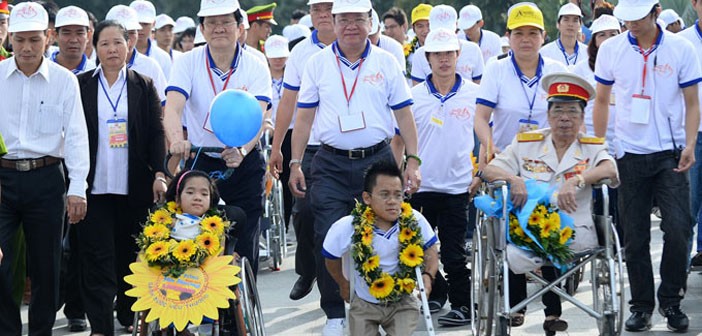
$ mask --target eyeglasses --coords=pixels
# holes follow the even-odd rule
[[[574,107],[570,108],[562,108],[558,107],[556,108],[552,108],[549,112],[550,115],[557,116],[563,116],[574,117],[579,115],[583,113],[584,112],[580,109]]]
[[[205,22],[204,21],[203,26],[212,30],[213,30],[219,27],[223,28],[227,30],[228,30],[235,26],[237,22],[234,20],[226,20],[228,21],[214,22]]]
[[[391,200],[398,201],[403,201],[404,197],[404,193],[396,193],[392,194],[388,192],[382,192],[378,194],[370,194],[374,197],[378,196],[377,197],[386,202]]]
[[[342,18],[342,19],[337,20],[337,22],[340,26],[345,27],[350,25],[361,26],[367,23],[369,21],[365,18],[361,18],[351,19]]]

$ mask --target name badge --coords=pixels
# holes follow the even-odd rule
[[[430,120],[432,126],[443,127],[444,123],[444,122],[440,117],[433,115],[432,115]]]
[[[534,120],[524,119],[520,119],[519,122],[519,133],[529,132],[530,131],[537,130],[538,128],[538,122]]]
[[[609,104],[613,106],[617,105],[616,104],[615,94],[612,92],[610,95],[610,100]]]
[[[630,121],[633,123],[642,124],[648,124],[651,106],[651,97],[649,96],[638,94],[634,94],[632,97],[632,101]]]
[[[109,132],[109,148],[127,148],[128,143],[127,128],[127,123],[126,119],[121,118],[119,119],[111,119],[107,121],[108,128]]]
[[[339,120],[340,130],[343,133],[350,132],[358,130],[365,129],[366,127],[364,112],[359,113],[361,114],[343,115],[338,116]]]

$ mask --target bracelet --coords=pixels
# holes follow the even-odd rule
[[[300,164],[300,165],[302,164],[302,160],[300,159],[291,159],[289,162],[289,168],[292,168],[292,165],[295,164]]]
[[[419,156],[418,156],[414,154],[408,154],[410,155],[406,155],[406,161],[411,158],[416,160],[417,161],[419,166],[421,166],[422,162],[422,161]]]
[[[165,178],[161,177],[156,177],[156,180],[159,181],[163,182],[164,184],[168,184],[167,180]]]
[[[422,275],[428,275],[432,281],[433,283],[435,280],[435,276],[434,276],[427,271],[422,272]]]

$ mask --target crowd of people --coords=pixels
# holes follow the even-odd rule
[[[441,326],[464,326],[471,323],[469,248],[476,212],[470,200],[483,183],[502,179],[510,184],[512,201],[519,207],[526,199],[525,179],[540,180],[558,188],[557,206],[577,219],[573,251],[592,247],[597,241],[590,215],[593,182],[610,180],[610,211],[624,242],[631,300],[625,329],[634,332],[650,330],[652,314],[657,307],[671,331],[687,331],[690,322],[680,306],[686,294],[689,269],[702,266],[702,236],[694,237],[694,227],[702,228],[702,147],[699,99],[702,94],[702,21],[688,26],[672,9],[662,9],[658,0],[619,0],[616,7],[603,0],[592,1],[586,17],[580,0],[570,0],[557,11],[557,36],[547,37],[542,11],[534,3],[520,2],[509,9],[504,33],[487,31],[480,7],[418,4],[409,14],[396,6],[381,14],[374,10],[370,0],[308,0],[308,7],[296,9],[281,35],[273,35],[275,3],[244,9],[237,0],[201,0],[198,13],[173,19],[146,0],[111,7],[102,20],[75,5],[59,8],[50,0],[12,4],[0,0],[0,89],[5,107],[0,114],[0,331],[21,335],[20,304],[29,303],[29,335],[50,335],[61,306],[72,332],[91,330],[91,335],[114,335],[115,320],[128,331],[133,330],[133,302],[124,279],[139,250],[134,239],[154,204],[162,204],[173,190],[163,163],[167,152],[182,159],[200,177],[235,167],[230,177],[202,182],[203,190],[181,192],[215,205],[217,199],[244,211],[237,223],[235,251],[258,267],[265,171],[284,182],[284,215],[296,235],[295,271],[300,277],[291,285],[290,300],[301,300],[317,286],[326,320],[322,335],[343,335],[347,321],[352,335],[374,334],[381,325],[388,334],[410,334],[421,317],[413,290],[420,281],[427,293],[429,312],[438,314],[449,301],[449,310],[437,318]],[[264,111],[259,135],[240,147],[226,147],[213,132],[209,108],[216,95],[231,88],[249,92]],[[654,205],[660,209],[663,238],[659,288],[655,289],[650,243],[650,215]],[[568,330],[557,294],[547,293],[542,298],[545,307],[543,328],[548,334]],[[526,275],[510,272],[510,302],[514,305],[526,297]],[[192,147],[224,147],[222,154],[190,157]],[[269,160],[262,155],[260,140],[266,130],[273,131]],[[356,274],[343,276],[341,259],[351,255]],[[546,265],[540,269],[545,279],[557,279],[560,270]],[[512,327],[523,325],[526,308],[510,317]],[[691,0],[692,7],[702,19],[702,0]],[[408,271],[422,266],[421,279]]]

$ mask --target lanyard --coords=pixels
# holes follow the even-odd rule
[[[99,82],[102,89],[113,111],[113,116],[116,121],[117,117],[117,109],[119,105],[125,85],[126,85],[126,77],[123,83],[122,87],[115,103],[113,103],[110,96],[107,91],[103,82],[101,76],[99,76]]]
[[[656,47],[656,41],[648,50],[644,50],[641,46],[637,39],[638,48],[639,46],[639,51],[643,57],[644,62],[643,66],[642,75],[642,81],[641,94],[643,95],[645,91],[647,70],[647,65],[649,56],[655,51]],[[658,35],[656,35],[656,40],[657,42]]]
[[[529,99],[527,91],[524,86],[525,82],[529,88],[536,84],[537,86],[542,76],[542,64],[543,60],[539,54],[539,64],[538,62],[536,73],[534,78],[530,79],[524,75],[516,62],[516,61],[513,55],[511,59],[516,72],[519,78],[521,87],[524,94],[526,100],[529,105],[529,114],[528,119],[530,122],[533,114],[533,109],[535,102],[536,95],[538,91],[538,85],[534,90],[531,100]]]
[[[571,65],[569,61],[570,57],[569,56],[566,52],[565,48],[560,41],[560,39],[557,40],[557,45],[561,51],[564,57],[566,64],[567,65]],[[579,55],[579,46],[577,41],[576,41],[574,49],[574,56],[575,54],[574,60],[572,64],[577,64],[577,60]]]
[[[283,85],[283,81],[282,77],[279,81],[275,79],[272,79],[273,87],[278,99],[282,98],[281,91]]]
[[[342,85],[347,103],[347,107],[350,107],[350,102],[355,92],[355,90],[359,76],[360,75],[362,66],[365,59],[361,58],[359,65],[357,69],[358,71],[355,78],[350,94],[348,93],[344,76],[341,66],[340,61],[340,57],[336,54],[336,61],[339,69]]]
[[[214,96],[216,96],[218,93],[215,87],[213,79],[211,72],[212,72],[211,67],[210,69],[209,57],[205,57],[206,63],[206,70],[209,76],[209,78]],[[222,91],[226,90],[226,89],[228,85],[229,81],[233,75],[233,71],[234,67],[232,66],[230,69],[228,73],[229,73],[222,89]]]

